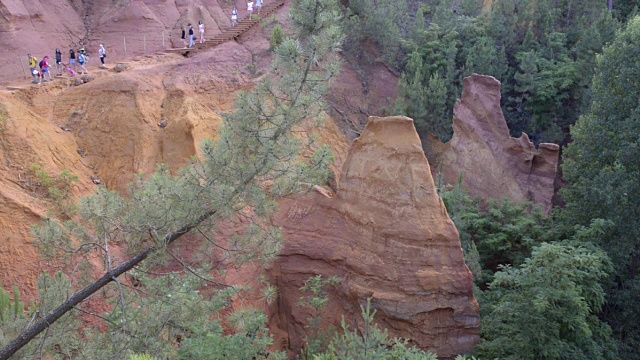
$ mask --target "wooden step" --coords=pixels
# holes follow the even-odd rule
[[[221,44],[238,38],[251,29],[258,23],[266,17],[284,5],[284,1],[271,2],[263,6],[260,14],[254,13],[251,19],[248,15],[239,20],[238,26],[224,29],[222,33],[217,35],[213,38],[208,40],[204,43],[200,44],[201,43],[196,44],[193,48],[184,48],[166,49],[165,52],[182,52],[185,56],[188,52],[200,49],[211,48]]]
[[[178,52],[180,53],[193,51],[197,51],[197,48],[195,47],[191,47],[193,48],[177,48],[167,49],[164,51],[171,52]]]

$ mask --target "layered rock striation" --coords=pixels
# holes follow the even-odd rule
[[[456,185],[462,178],[462,184],[472,197],[478,196],[485,199],[500,199],[505,197],[516,202],[530,201],[540,205],[547,211],[551,210],[554,191],[554,183],[558,169],[559,155],[559,148],[558,144],[542,143],[537,149],[524,132],[519,139],[511,137],[500,105],[501,95],[501,83],[492,76],[474,75],[464,79],[464,90],[462,96],[455,105],[453,123],[454,134],[450,142],[444,144],[433,138],[429,140],[427,147],[433,155],[432,163],[434,172],[441,172],[445,183]]]
[[[275,222],[285,230],[287,241],[281,255],[271,271],[271,277],[279,290],[279,300],[270,308],[271,318],[270,329],[275,332],[283,347],[295,352],[302,348],[307,320],[312,315],[307,308],[299,306],[300,288],[309,277],[317,275],[341,277],[344,281],[331,292],[328,311],[324,314],[326,325],[338,325],[342,314],[354,327],[360,324],[360,307],[370,297],[377,313],[376,321],[394,337],[410,338],[417,346],[433,351],[445,359],[470,351],[479,340],[479,308],[473,293],[473,278],[464,261],[458,233],[437,193],[430,169],[412,120],[405,117],[376,118],[370,116],[368,125],[360,137],[353,143],[340,175],[336,197],[331,198],[318,194],[283,201]]]

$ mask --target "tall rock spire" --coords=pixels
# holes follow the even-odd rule
[[[377,312],[376,321],[394,337],[410,338],[417,346],[434,352],[443,358],[450,358],[457,354],[470,352],[479,340],[479,308],[473,294],[473,277],[464,261],[458,233],[437,193],[430,169],[412,120],[406,117],[370,118],[366,129],[353,144],[341,172],[336,197],[330,198],[317,194],[284,201],[275,222],[284,228],[287,240],[280,258],[270,273],[279,290],[279,299],[270,312],[272,316],[270,329],[290,343],[281,344],[296,352],[306,335],[304,325],[310,314],[298,305],[299,289],[311,275],[338,276],[345,280],[330,295],[330,304],[325,319],[327,323],[337,325],[342,314],[353,326],[358,326],[361,305],[370,297]]]

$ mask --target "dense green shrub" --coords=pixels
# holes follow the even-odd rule
[[[627,26],[603,52],[598,58],[593,85],[593,101],[590,111],[582,117],[571,130],[573,141],[565,152],[563,169],[565,178],[570,184],[562,193],[568,205],[562,215],[566,223],[586,225],[598,218],[614,222],[607,235],[598,239],[598,243],[612,259],[615,267],[615,275],[607,285],[609,301],[603,316],[612,326],[617,338],[622,340],[625,359],[640,359],[640,331],[637,325],[640,321],[640,306],[637,306],[640,293],[639,269],[640,257],[640,150],[638,134],[640,134],[640,58],[640,16],[629,21]]]
[[[279,25],[276,25],[273,30],[271,35],[270,42],[270,46],[271,50],[275,50],[284,40],[285,36],[283,28]]]

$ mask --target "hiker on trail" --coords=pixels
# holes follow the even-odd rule
[[[43,82],[47,82],[46,77],[47,73],[49,76],[49,80],[47,80],[53,82],[53,79],[50,72],[50,67],[48,63],[49,57],[48,55],[45,55],[43,59],[40,63],[40,64],[42,75]]]
[[[183,23],[181,26],[181,39],[183,46],[184,47],[186,48],[187,47],[186,40],[186,29]]]
[[[33,77],[33,82],[34,84],[39,82],[39,72],[37,69],[38,62],[37,59],[30,54],[28,54],[28,58],[30,70],[30,72]]]
[[[56,66],[57,76],[62,76],[62,71],[63,67],[62,60],[62,53],[59,48],[56,48],[55,51],[55,62]]]
[[[193,27],[190,23],[188,24],[189,28],[189,32],[188,30],[189,38],[189,48],[193,47],[195,44],[195,37]]]
[[[201,44],[205,42],[204,35],[204,25],[202,21],[199,21],[199,25],[198,25],[200,37],[200,42]]]
[[[85,52],[80,49],[79,52],[77,59],[79,64],[80,68],[84,74],[88,74],[88,72],[85,66],[85,65],[88,60],[88,58]]]
[[[232,27],[236,27],[238,24],[237,20],[238,16],[238,12],[236,7],[234,5],[234,9],[232,10],[231,21]]]
[[[253,5],[254,5],[252,1],[249,1],[247,4],[247,9],[249,16],[250,21],[252,18],[253,9]]]
[[[262,6],[262,0],[256,0],[256,6],[258,14],[260,14],[260,13]]]
[[[76,59],[76,55],[74,50],[72,49],[69,50],[70,56],[70,66],[68,67],[73,67],[73,70],[76,71],[77,71]]]
[[[101,62],[101,66],[104,68],[105,67],[105,63],[104,60],[106,57],[106,49],[103,44],[100,44],[99,53],[99,57]]]

